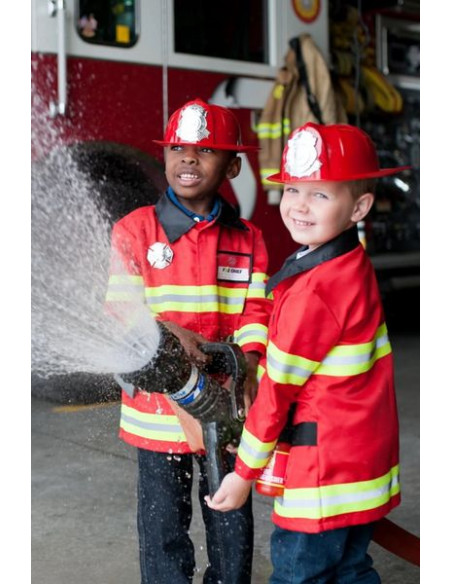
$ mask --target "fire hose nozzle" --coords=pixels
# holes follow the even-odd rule
[[[124,390],[136,387],[146,392],[164,393],[171,399],[200,422],[202,426],[208,464],[208,474],[209,488],[212,495],[217,490],[226,471],[222,450],[227,444],[237,442],[240,437],[245,415],[243,388],[247,370],[246,360],[239,346],[233,343],[205,343],[200,346],[201,350],[212,357],[211,362],[201,371],[190,360],[177,337],[158,321],[160,332],[160,340],[155,357],[139,370],[118,375],[116,378]],[[212,375],[225,374],[230,376],[231,380],[229,389],[224,388]]]

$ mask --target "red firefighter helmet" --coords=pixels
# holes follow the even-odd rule
[[[307,181],[347,181],[385,176],[411,168],[407,166],[380,169],[376,147],[368,135],[362,130],[352,125],[342,124],[321,125],[309,122],[293,131],[290,136],[283,152],[280,172],[269,176],[266,180],[278,183],[293,183]]]
[[[257,146],[246,146],[241,143],[241,135],[239,123],[232,111],[224,107],[212,104],[208,104],[198,98],[187,103],[171,115],[166,128],[164,140],[153,140],[154,142],[163,146],[180,145],[193,145],[221,150],[228,150],[238,152],[257,150]]]

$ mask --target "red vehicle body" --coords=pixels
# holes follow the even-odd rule
[[[181,0],[162,1],[118,0],[32,0],[32,155],[34,162],[44,159],[56,148],[75,147],[78,153],[83,152],[86,170],[113,178],[115,165],[120,161],[140,166],[150,182],[142,192],[161,191],[165,186],[162,151],[152,140],[161,138],[169,115],[186,102],[195,98],[232,107],[241,124],[244,143],[259,145],[255,128],[261,111],[272,87],[278,67],[282,66],[290,38],[303,33],[309,33],[328,61],[330,48],[328,2],[314,1],[309,3],[292,0],[261,0],[217,2],[213,11],[211,3],[200,0],[188,5]],[[285,259],[296,247],[282,223],[278,209],[279,198],[264,191],[261,185],[257,152],[242,155],[243,162],[241,176],[223,186],[222,193],[230,202],[239,206],[243,217],[254,221],[262,230],[269,250],[271,274],[279,269]],[[384,201],[382,206],[375,205],[375,220],[366,226],[368,238],[373,236],[378,245],[368,248],[371,253],[392,251],[391,263],[376,257],[377,269],[416,267],[419,262],[418,246],[406,245],[407,234],[399,229],[392,239],[387,235],[386,223],[389,217]],[[145,197],[123,202],[113,219],[137,206],[154,202]],[[113,152],[116,163],[104,163],[101,170],[94,168],[97,160]],[[97,30],[86,32],[84,27],[90,14]],[[394,243],[402,232],[405,247],[394,248]],[[390,160],[383,162],[383,166],[398,166]],[[393,258],[397,251],[404,251],[404,257]],[[128,179],[123,176],[123,191]]]
[[[166,10],[174,21],[178,2],[134,2],[135,25],[140,31],[135,44],[122,47],[120,42],[111,44],[84,39],[77,24],[87,3],[71,0],[50,2],[34,0],[32,18],[34,34],[32,46],[32,159],[37,162],[48,156],[53,149],[76,145],[77,149],[114,150],[118,156],[142,161],[147,157],[156,170],[151,178],[157,190],[164,187],[162,148],[153,143],[152,139],[161,139],[168,116],[187,101],[199,97],[206,101],[227,105],[227,98],[223,89],[231,78],[239,79],[246,95],[244,100],[237,100],[231,105],[241,124],[244,143],[258,144],[257,136],[252,127],[271,87],[277,67],[282,63],[288,37],[305,30],[317,37],[319,44],[327,42],[327,9],[319,3],[317,14],[309,14],[304,22],[295,13],[296,3],[285,0],[276,5],[271,1],[249,3],[269,29],[263,32],[274,39],[268,43],[267,53],[273,54],[273,63],[247,63],[195,55],[187,56],[187,66],[172,66],[162,59],[145,58],[135,54],[143,46],[152,47],[166,43],[170,30],[160,29],[160,39],[155,37],[156,30],[147,30],[146,23],[161,19]],[[235,189],[230,183],[222,186],[222,194],[231,202],[239,205],[243,215],[257,224],[263,231],[270,254],[270,272],[276,271],[295,247],[280,218],[278,204],[270,204],[260,184],[257,152],[241,156],[247,157],[247,184]],[[102,4],[120,6],[127,12],[127,2],[107,2]],[[269,24],[269,13],[277,9],[273,24]],[[225,3],[229,12],[241,3]],[[93,10],[101,3],[95,1],[90,3]],[[66,103],[57,102],[63,92]],[[194,29],[194,36],[202,32]]]

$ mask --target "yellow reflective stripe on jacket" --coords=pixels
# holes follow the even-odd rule
[[[148,439],[172,442],[181,442],[186,441],[185,435],[179,423],[176,415],[164,415],[145,413],[136,410],[122,403],[121,408],[120,427],[127,432]]]
[[[142,276],[136,275],[111,275],[109,278],[106,296],[106,301],[129,301],[138,297],[142,300],[144,300],[144,281]]]
[[[253,273],[251,278],[251,282],[248,288],[247,299],[256,298],[265,298],[265,287],[268,280],[268,275],[264,273],[258,272]]]
[[[284,85],[280,83],[276,84],[273,90],[272,94],[274,98],[274,99],[278,100],[282,98],[285,90],[285,85]]]
[[[244,427],[242,434],[240,444],[238,450],[238,455],[247,466],[253,469],[259,469],[265,467],[271,456],[277,441],[277,440],[265,443],[260,441],[245,428]]]
[[[260,364],[259,364],[257,368],[257,379],[259,383],[260,383],[264,374],[266,370],[265,367]]]
[[[278,497],[275,501],[275,512],[282,517],[295,518],[317,519],[355,512],[360,512],[380,507],[389,501],[392,497],[400,492],[399,473],[399,466],[397,465],[384,475],[375,479],[351,483],[322,486],[315,488],[285,488],[283,497]]]
[[[320,366],[315,372],[316,375],[343,376],[348,376],[357,375],[369,371],[373,366],[376,360],[391,353],[392,351],[388,336],[386,324],[382,324],[379,328],[375,337],[371,342],[353,345],[342,345],[334,347],[328,354]]]
[[[240,346],[250,343],[260,343],[266,346],[267,344],[268,327],[264,325],[257,323],[252,323],[244,326],[234,332],[234,341]]]
[[[304,384],[311,374],[340,377],[357,375],[370,371],[376,361],[392,352],[387,332],[386,324],[382,324],[377,331],[375,338],[368,343],[341,345],[332,348],[321,363],[282,351],[270,341],[268,345],[267,358],[267,374],[274,382],[295,384],[300,386]]]
[[[190,312],[217,312],[230,314],[241,313],[247,293],[248,287],[238,288],[230,288],[222,286],[213,285],[199,286],[181,286],[164,285],[156,287],[149,287],[145,289],[146,301],[150,306],[153,312],[159,313],[165,311]]]
[[[289,118],[283,118],[282,120],[274,123],[268,122],[262,122],[257,124],[256,128],[259,139],[281,139],[282,134],[287,137],[291,132],[291,124]]]
[[[319,362],[309,360],[299,356],[284,352],[277,348],[271,340],[268,344],[267,355],[267,373],[270,379],[277,383],[288,384],[303,385],[312,373],[318,367]]]

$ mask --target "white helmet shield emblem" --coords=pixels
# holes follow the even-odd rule
[[[178,126],[175,134],[183,141],[188,142],[198,142],[208,137],[210,133],[207,129],[207,119],[206,121],[207,112],[203,107],[197,104],[193,104],[185,108],[181,113],[178,122]]]
[[[306,130],[302,130],[288,141],[288,149],[286,159],[285,171],[293,177],[307,177],[320,169],[321,165],[316,147],[317,139],[312,133]]]

